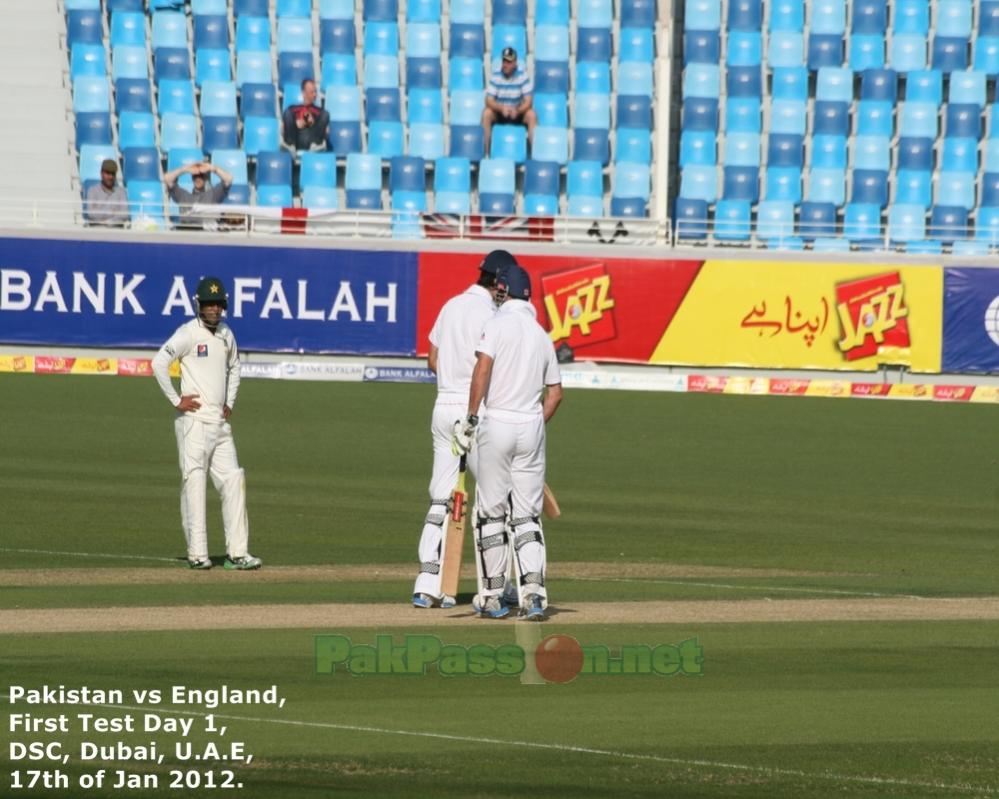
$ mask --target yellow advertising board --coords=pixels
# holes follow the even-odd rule
[[[881,364],[903,365],[915,372],[940,372],[941,360],[943,269],[937,266],[913,266],[710,260],[705,261],[652,355],[650,363],[792,369],[797,368],[875,372]]]

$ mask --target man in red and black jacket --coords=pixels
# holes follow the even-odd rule
[[[285,144],[294,150],[325,150],[327,146],[327,138],[329,123],[329,113],[315,104],[318,93],[314,79],[306,78],[301,83],[303,103],[290,106],[283,113],[283,136]]]

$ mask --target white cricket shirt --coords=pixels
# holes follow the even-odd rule
[[[542,411],[541,394],[544,386],[561,384],[561,376],[553,344],[549,336],[537,321],[535,307],[527,301],[508,299],[484,328],[476,350],[493,358],[493,368],[485,399],[485,405],[491,415],[498,411],[540,415]]]
[[[437,373],[438,396],[454,396],[459,403],[467,403],[475,360],[475,349],[484,326],[496,314],[496,307],[490,292],[482,286],[473,284],[462,293],[448,300],[442,308],[429,335],[429,340],[438,350]]]
[[[153,359],[152,368],[161,390],[174,407],[179,403],[182,395],[197,394],[201,408],[191,413],[194,417],[210,422],[219,422],[224,419],[223,406],[234,407],[240,380],[240,363],[237,346],[231,330],[224,322],[220,322],[214,333],[205,326],[198,317],[181,326],[161,348]],[[169,377],[169,366],[175,360],[179,360],[181,372],[181,389],[178,395]]]

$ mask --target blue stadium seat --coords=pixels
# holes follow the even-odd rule
[[[925,222],[926,208],[920,205],[897,203],[888,210],[888,238],[891,243],[902,243],[914,241],[922,241],[925,237]]]
[[[356,57],[352,54],[328,53],[323,57],[322,62],[321,82],[324,87],[341,86],[353,86],[357,84]]]
[[[967,69],[969,64],[968,57],[968,39],[937,36],[933,39],[932,54],[932,67],[946,73]]]
[[[518,125],[502,125],[498,124],[493,126],[491,139],[490,156],[493,159],[510,160],[518,164],[523,163],[527,157],[527,144],[526,129]]]
[[[409,126],[409,154],[422,157],[426,160],[434,160],[444,156],[444,130],[443,125],[435,123],[414,123]],[[497,125],[493,130],[493,141],[495,147],[496,135]],[[524,134],[526,143],[526,131],[522,128],[518,128]]]
[[[285,208],[292,207],[293,203],[292,190],[290,185],[257,184],[256,189],[256,205],[263,207],[272,207]]]
[[[236,117],[237,111],[236,86],[231,80],[223,82],[207,82],[202,85],[199,106],[201,116],[225,116]]]
[[[728,97],[747,98],[760,98],[762,93],[761,71],[757,68],[751,67],[731,68],[726,71],[726,90]],[[718,84],[712,82],[708,87],[718,89],[713,96],[717,98],[720,94],[720,75],[718,75]],[[684,92],[684,98],[690,96],[685,81]],[[691,88],[700,84],[700,79],[692,84]],[[709,97],[713,95],[705,93],[700,96]]]
[[[235,0],[233,12],[236,17],[249,16],[267,16],[269,3],[268,0]]]
[[[807,106],[804,102],[793,100],[774,100],[771,105],[770,124],[770,132],[775,133],[794,133],[804,136],[806,129],[806,118]]]
[[[441,89],[421,89],[413,88],[408,92],[407,113],[407,122],[419,122],[443,123],[443,105]]]
[[[188,48],[187,17],[182,13],[175,11],[162,10],[156,12],[152,15],[151,32],[151,48],[170,47]]]
[[[974,43],[974,49],[973,66],[975,70],[983,72],[994,78],[999,72],[999,36],[979,36]]]
[[[619,53],[622,60],[652,63],[655,58],[655,46],[652,28],[632,28],[622,27],[619,33]]]
[[[795,134],[770,134],[768,144],[768,157],[767,161],[770,166],[803,167],[803,136]]]
[[[772,100],[791,100],[806,102],[809,98],[809,73],[804,67],[781,67],[773,70],[771,92]]]
[[[109,112],[82,112],[75,115],[75,124],[76,130],[75,145],[78,151],[85,144],[111,145],[113,141],[110,116]]]
[[[127,185],[126,189],[132,221],[134,223],[140,220],[153,220],[161,226],[165,217],[165,210],[163,200],[163,185],[157,181],[132,181]]]
[[[573,124],[578,125],[584,124],[592,128],[602,128],[609,129],[611,120],[610,111],[610,95],[601,93],[582,93],[576,92],[573,110]]]
[[[419,157],[407,156],[398,156],[390,160],[389,186],[391,193],[402,192],[411,192],[424,194],[426,182],[425,169],[425,160]]]
[[[213,153],[218,149],[238,149],[239,145],[238,126],[238,118],[234,114],[230,116],[202,116],[203,132],[203,148],[206,152]]]
[[[331,120],[328,141],[329,148],[333,150],[339,157],[352,152],[360,152],[363,148],[360,122],[355,120]]]
[[[363,81],[365,86],[379,88],[391,88],[399,86],[399,62],[396,55],[369,55],[364,58]]]
[[[401,121],[401,104],[399,90],[394,88],[390,89],[368,88],[365,92],[365,113],[367,121]]]
[[[189,51],[185,48],[159,48],[154,51],[154,77],[157,87],[162,80],[191,80],[192,76],[191,72]]]
[[[236,33],[235,46],[237,58],[245,51],[256,52],[269,51],[271,43],[271,33],[270,22],[265,12],[263,16],[242,15],[237,18],[235,28]]]
[[[899,138],[898,143],[898,160],[897,165],[899,170],[907,170],[932,171],[934,167],[934,139],[915,137],[908,134]]]
[[[321,54],[333,53],[354,55],[356,47],[356,35],[354,21],[350,19],[320,19],[320,50]]]
[[[837,34],[842,36],[846,29],[846,5],[844,0],[815,0],[810,5],[810,31],[814,34]]]
[[[103,44],[103,21],[100,11],[95,9],[69,9],[66,16],[67,38],[67,44],[71,49],[78,43],[90,44]]]
[[[890,69],[870,69],[863,71],[861,77],[860,100],[881,100],[895,102],[897,98],[897,73]]]
[[[971,138],[976,141],[981,138],[982,130],[982,122],[981,107],[973,104],[949,103],[946,109],[945,134],[946,138],[964,137]]]
[[[613,4],[611,0],[577,0],[576,7],[577,24],[581,27],[588,28],[611,28],[614,21]],[[494,16],[498,4],[494,1]]]
[[[538,125],[535,129],[531,149],[531,158],[541,161],[550,161],[565,164],[568,160],[568,130],[564,127],[551,127]]]
[[[534,30],[534,42],[533,53],[544,53],[547,60],[569,61],[569,26],[537,25]]]
[[[117,11],[145,12],[145,0],[108,0],[105,4],[107,13],[113,13]],[[91,8],[96,7],[86,2],[82,7]]]
[[[652,160],[652,154],[651,131],[641,129],[621,127],[616,129],[615,136],[615,161],[626,161],[650,164]]]
[[[999,207],[984,207],[979,210],[977,216],[975,230],[975,239],[978,241],[984,241],[989,243],[993,248],[999,245]]]
[[[781,241],[793,237],[795,232],[794,213],[794,204],[788,201],[772,200],[764,200],[759,203],[757,207],[756,236],[766,241],[771,240]]]
[[[244,148],[249,158],[256,158],[259,152],[277,150],[280,145],[279,122],[275,117],[266,117],[246,116],[244,120]]]
[[[570,5],[569,0],[537,0],[535,7],[535,24],[568,25],[570,20]],[[622,5],[622,24],[629,13],[645,14],[644,7],[648,5],[651,0],[631,0]],[[641,6],[642,10],[631,12],[624,6]]]
[[[986,171],[982,180],[982,189],[981,204],[982,208],[999,208],[999,172]]]
[[[855,0],[852,7],[851,31],[856,34],[874,34],[883,35],[887,29],[887,4],[879,0]]]
[[[233,177],[233,185],[244,185],[248,184],[247,156],[244,150],[238,149],[216,149],[212,154],[211,159],[213,164],[229,172]]]
[[[621,197],[611,196],[610,217],[643,217],[647,216],[647,201],[640,198]]]
[[[730,31],[727,38],[726,59],[726,66],[759,66],[762,62],[762,37],[759,32],[741,31]]]
[[[106,79],[107,72],[106,63],[106,52],[102,45],[80,43],[75,46],[71,52],[70,61],[70,75],[72,81],[81,76],[92,77],[101,77]]]
[[[66,11],[75,10],[99,10],[101,6],[100,0],[66,0],[64,3],[64,7]]]
[[[315,68],[311,52],[283,52],[278,55],[278,83],[282,85],[293,83],[300,84],[305,78],[313,78],[317,74]],[[395,79],[398,86],[398,67],[396,61]],[[367,85],[375,86],[372,82]]]
[[[451,21],[449,37],[449,54],[452,59],[456,57],[475,59],[482,59],[485,51],[485,36],[483,24],[462,24]]]
[[[725,166],[723,172],[722,197],[726,200],[736,200],[754,203],[758,202],[760,197],[759,182],[760,175],[758,167]]]
[[[145,23],[145,14],[137,12],[116,11],[111,14],[109,42],[112,48],[119,45],[146,46],[147,42]],[[77,45],[73,44],[72,50],[76,49]]]
[[[573,216],[601,216],[603,212],[603,178],[600,163],[578,160],[574,160],[569,163],[567,170],[567,181],[568,215]]]
[[[441,4],[440,0],[413,0],[406,3],[406,19],[407,23],[432,23],[439,24],[441,19]]]
[[[395,212],[392,217],[392,237],[397,238],[422,238],[423,232],[420,214],[427,210],[426,197],[426,192],[395,191],[390,193],[390,207]]]
[[[978,256],[988,255],[990,251],[990,247],[986,240],[971,239],[967,240],[956,240],[951,251],[956,255]]]
[[[751,133],[759,133],[761,129],[761,101],[756,98],[735,98],[731,97],[726,100],[725,111],[725,130],[727,134],[746,132]]]
[[[674,216],[677,238],[687,240],[704,240],[707,235],[708,204],[701,200],[694,200],[677,197],[675,205]]]
[[[857,103],[857,111],[855,121],[855,134],[860,135],[876,135],[892,137],[894,133],[894,118],[893,103],[886,101],[880,101],[862,100]]]
[[[458,90],[469,90],[481,93],[484,89],[483,66],[482,59],[456,58],[452,57],[449,61],[448,70],[449,75],[447,89],[451,92]],[[551,70],[544,67],[543,62],[538,62],[538,67],[536,77],[544,83],[551,74]],[[536,90],[541,93],[547,90],[536,85]],[[566,65],[557,65],[564,68]]]
[[[365,25],[363,36],[363,52],[365,57],[373,55],[398,55],[400,51],[400,43],[398,26],[395,21],[383,22],[370,22]]]
[[[368,123],[368,152],[377,155],[386,160],[402,155],[405,150],[403,125],[400,121],[376,120]]]
[[[927,44],[925,34],[908,33],[904,34],[896,33],[892,38],[890,47],[889,62],[892,68],[898,72],[908,72],[925,70],[927,66],[926,54]]]
[[[967,70],[953,73],[950,76],[948,98],[948,103],[974,104],[980,107],[985,107],[987,94],[986,85],[986,73],[973,70]]]
[[[308,187],[320,187],[335,188],[337,183],[336,168],[336,157],[334,153],[326,152],[306,152],[301,153],[301,162],[299,183],[303,190]]]
[[[807,241],[828,236],[839,235],[836,226],[836,205],[830,202],[814,202],[808,201],[800,205],[797,233]]]
[[[119,45],[112,49],[112,79],[117,80],[121,78],[148,78],[148,58],[145,46]]]
[[[335,187],[325,186],[317,186],[313,185],[303,187],[302,192],[302,207],[310,209],[319,209],[336,210],[339,206],[339,200],[337,191]]]
[[[885,64],[885,40],[882,34],[856,34],[849,37],[849,68],[855,72],[861,72],[865,70],[882,68]]]
[[[439,58],[441,51],[441,34],[439,24],[423,23],[412,23],[407,26],[406,35],[406,57],[429,58]]]
[[[727,166],[747,166],[760,167],[760,158],[761,136],[756,133],[730,133],[725,140],[725,151],[723,163]],[[714,154],[714,138],[707,139],[703,149],[707,149],[707,141],[710,141],[710,152]],[[710,132],[700,134],[683,134],[711,137]],[[681,167],[683,164],[683,143],[681,139]],[[714,163],[714,158],[708,163]]]
[[[450,125],[450,141],[449,156],[458,157],[477,163],[484,155],[483,131],[480,125],[470,126],[462,126]]]
[[[158,96],[157,111],[160,116],[170,113],[193,115],[195,111],[194,89],[190,80],[163,80],[160,85]]]
[[[845,170],[847,163],[847,144],[845,135],[820,134],[812,136],[811,164],[813,168],[828,168]]]
[[[250,190],[248,185],[244,184],[238,184],[234,183],[230,188],[229,192],[223,201],[223,205],[240,205],[244,206],[250,204]]]
[[[398,4],[397,0],[363,0],[363,18],[366,23],[372,21],[395,21],[398,17]],[[458,6],[457,2],[453,5]]]
[[[438,213],[443,213],[461,215],[468,215],[471,211],[471,196],[470,192],[457,192],[441,191],[434,194],[434,210]]]
[[[681,135],[680,144],[679,163],[681,167],[689,165],[713,165],[717,164],[716,148],[717,138],[712,132],[706,132],[684,131]],[[731,147],[730,136],[726,141],[726,146]]]
[[[849,203],[845,206],[843,234],[851,241],[857,243],[867,243],[881,238],[881,209],[876,205]]]
[[[852,175],[851,203],[874,204],[883,209],[888,203],[888,175],[887,171],[863,169],[855,169]]]
[[[203,48],[195,53],[195,82],[199,87],[209,81],[230,81],[232,77],[230,58],[228,49],[217,49]]]
[[[983,167],[983,172],[987,173],[994,172],[999,172],[999,138],[992,137],[986,142]]]
[[[533,103],[538,119],[538,124],[553,126],[568,127],[568,99],[565,94],[535,93]]]
[[[940,162],[940,171],[953,172],[964,172],[977,175],[978,167],[977,142],[975,138],[956,138],[946,137],[943,141],[943,147]]]
[[[199,124],[194,114],[168,113],[163,113],[160,120],[160,148],[164,153],[168,153],[175,147],[189,148],[198,147],[198,134]]]
[[[942,105],[943,93],[942,73],[937,70],[918,70],[907,75],[905,97],[906,101],[915,101],[932,103],[938,107]]]
[[[888,137],[874,136],[858,136],[853,139],[852,145],[854,169],[883,171],[887,172],[890,168],[890,143]]]
[[[382,168],[380,159],[377,155],[357,153],[349,153],[346,159],[345,186],[347,208],[381,209]]]
[[[612,53],[610,29],[596,28],[578,28],[577,33],[577,48],[576,55],[577,61],[609,61]]]
[[[929,30],[929,3],[924,0],[898,0],[894,3],[893,26],[893,33],[898,34],[904,34],[913,33],[925,36]]]
[[[123,179],[126,184],[135,181],[160,181],[160,155],[155,146],[136,146],[125,148],[122,152]]]
[[[853,98],[853,75],[850,69],[842,67],[825,67],[818,70],[816,85],[816,100],[852,102]]]
[[[618,65],[617,80],[619,94],[623,92],[630,95],[643,95],[651,100],[653,93],[653,70],[651,64],[642,62],[622,62]],[[577,86],[577,91],[581,90]]]
[[[247,83],[259,84],[272,82],[272,66],[270,53],[266,51],[256,51],[244,50],[237,53],[236,66],[236,83],[240,88]]]
[[[277,101],[277,93],[273,83],[248,83],[243,85],[240,97],[239,115],[244,119],[249,116],[264,117],[276,115]]]
[[[555,216],[559,211],[559,179],[560,167],[558,163],[533,160],[528,160],[525,165],[524,191],[524,213],[532,215]]]
[[[286,52],[311,52],[313,45],[312,26],[311,19],[292,17],[284,17],[277,20],[277,48],[279,53]]]
[[[603,196],[577,195],[569,195],[567,199],[567,215],[571,217],[595,218],[604,216],[603,200]]]
[[[960,206],[971,211],[975,206],[975,175],[965,172],[951,172],[942,169],[938,175],[934,205],[945,205]]]
[[[637,94],[624,94],[618,93],[617,98],[615,119],[617,126],[626,127],[652,129],[651,97]],[[601,115],[597,115],[597,106],[588,109],[584,118],[587,124],[597,128],[596,120],[602,120],[602,104],[599,108]],[[575,102],[579,103],[581,95],[577,92]],[[593,95],[598,97],[603,95]]]
[[[593,128],[573,128],[573,145],[572,152],[574,160],[596,161],[606,165],[609,160],[609,133],[607,129]]]
[[[470,163],[467,158],[440,158],[435,162],[434,173],[434,182],[435,206],[439,212],[442,204],[450,208],[457,206],[462,209],[458,212],[468,213],[470,206],[471,178]]]
[[[275,12],[279,22],[283,18],[293,17],[300,18],[306,18],[311,15],[312,7],[312,0],[277,0]]]
[[[938,0],[934,3],[935,13],[935,36],[962,38],[966,40],[970,38],[972,33],[972,5],[971,0]]]
[[[683,60],[684,67],[692,63],[716,64],[720,63],[720,56],[721,48],[719,31],[690,30],[684,33]],[[581,62],[585,63],[600,63],[598,62]]]
[[[781,31],[793,31],[800,32],[804,30],[804,0],[778,0],[771,5],[769,24],[770,32]]]
[[[745,200],[726,198],[717,203],[714,214],[713,234],[715,239],[722,241],[749,241],[752,231],[750,202]]]
[[[152,92],[150,83],[148,79],[135,79],[125,78],[115,82],[115,106],[118,113],[125,111],[152,111]]]
[[[771,68],[794,68],[802,66],[805,62],[804,45],[804,36],[801,32],[789,31],[776,31],[771,33],[769,38],[767,62]]]
[[[611,90],[610,73],[610,64],[605,62],[577,62],[575,70],[575,92],[590,93],[600,93],[609,94]]]
[[[422,58],[406,57],[406,82],[408,88],[427,89],[440,89],[442,84],[441,80],[442,76],[440,58]],[[481,66],[479,71],[481,77]]]
[[[762,31],[762,5],[760,0],[731,0],[728,5],[727,20],[727,26],[729,30],[744,31]],[[651,0],[645,4],[650,9],[649,17],[645,27],[653,27],[655,6]],[[623,11],[627,3],[622,3]],[[626,26],[623,18],[622,25]]]
[[[480,162],[478,180],[479,203],[480,211],[496,213],[512,213],[514,204],[515,184],[515,165],[512,160],[506,159],[485,158]]]
[[[119,115],[119,147],[123,149],[131,147],[155,147],[156,142],[155,129],[155,119],[152,113],[146,112],[125,111]]]
[[[689,166],[681,170],[681,183],[679,196],[691,199],[699,199],[711,204],[718,200],[718,171],[716,167],[708,166]]]
[[[699,29],[710,30],[718,30],[721,26],[721,5],[720,0],[684,0],[684,19],[687,27],[695,26]]]
[[[831,204],[839,208],[845,201],[845,194],[846,178],[844,170],[832,169],[813,168],[809,174],[808,201],[816,203]]]
[[[196,15],[192,17],[193,25],[193,44],[195,51],[205,48],[214,49],[229,49],[229,31],[227,17],[223,15]]]
[[[467,91],[456,91],[451,94],[449,114],[451,125],[477,125],[481,123],[484,106],[484,100],[481,92]]]
[[[840,67],[843,63],[844,38],[840,34],[810,34],[808,40],[807,66],[812,71],[816,71],[824,67]]]
[[[969,235],[968,224],[968,210],[959,206],[936,205],[932,208],[929,231],[930,236],[941,241],[946,244],[951,244],[957,239],[964,239]]]
[[[693,98],[685,101],[682,109],[681,126],[683,130],[703,130],[718,131],[718,103],[717,99]]]
[[[452,23],[471,24],[483,25],[485,16],[483,0],[454,0],[450,4],[449,14]]]
[[[901,169],[897,172],[895,181],[896,185],[894,202],[899,203],[918,204],[928,208],[932,202],[932,174],[930,171]]]
[[[800,168],[790,167],[767,167],[765,174],[765,200],[787,201],[795,204],[800,203],[802,196],[802,173]]]

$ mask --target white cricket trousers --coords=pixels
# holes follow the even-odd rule
[[[476,500],[478,518],[476,533],[480,546],[475,556],[480,558],[483,575],[488,582],[480,591],[483,595],[497,595],[503,591],[495,582],[508,571],[509,547],[495,544],[496,536],[503,534],[505,527],[503,520],[509,503],[512,535],[516,546],[521,535],[528,543],[520,543],[516,553],[520,575],[539,575],[542,587],[546,565],[546,552],[538,521],[542,511],[546,464],[545,457],[545,426],[542,414],[524,414],[491,409],[487,417],[480,425],[477,441],[478,452]],[[542,588],[538,593],[546,600],[546,591]]]
[[[221,496],[223,521],[227,553],[231,559],[246,556],[248,547],[248,521],[245,503],[245,474],[239,466],[231,428],[228,423],[212,423],[197,419],[190,414],[181,414],[176,418],[175,427],[182,479],[180,499],[181,519],[190,559],[208,558],[206,515],[206,475],[210,474],[213,484]]]
[[[439,398],[434,407],[431,423],[433,451],[433,469],[429,486],[430,508],[424,523],[418,549],[421,568],[414,585],[414,593],[423,593],[436,598],[441,596],[441,572],[444,544],[444,539],[448,510],[447,504],[457,484],[459,467],[459,457],[454,455],[451,446],[454,422],[467,416],[467,401],[448,401],[449,398]],[[473,477],[476,473],[477,451],[474,446],[466,459],[467,470]]]

